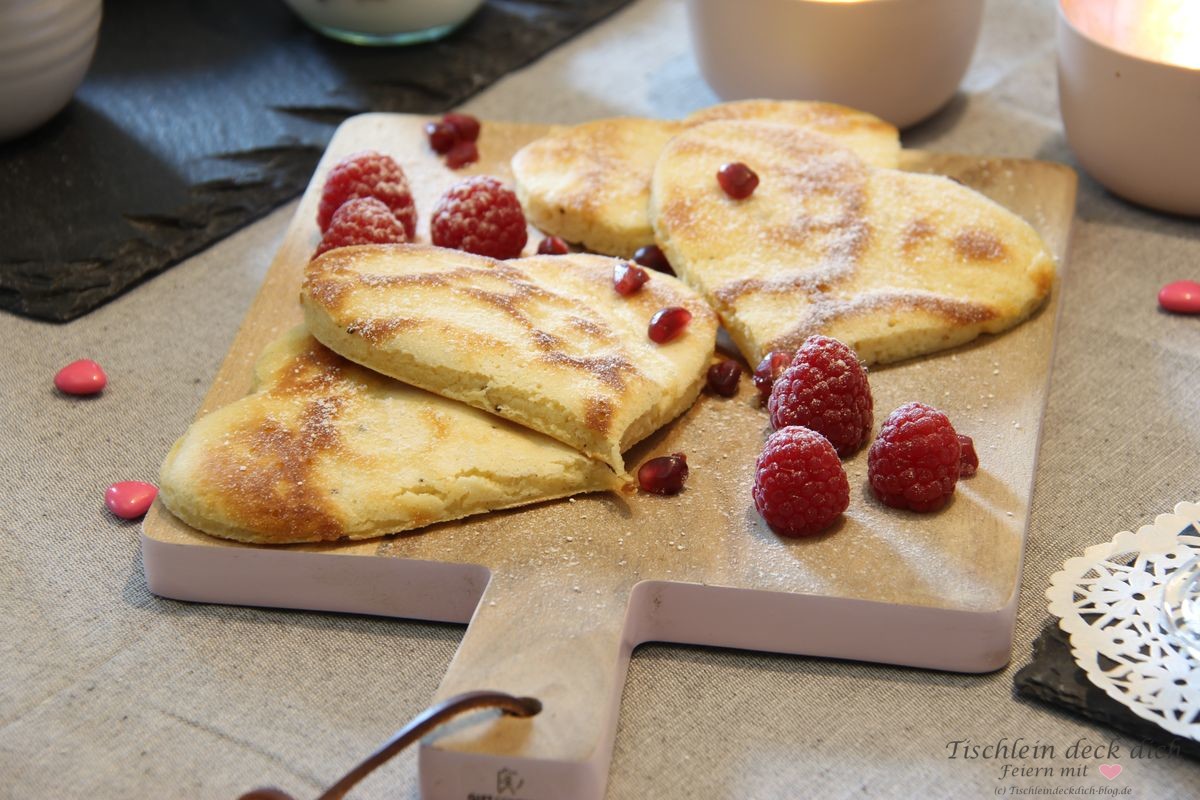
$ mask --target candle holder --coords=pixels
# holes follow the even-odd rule
[[[976,44],[982,20],[983,0],[748,0],[689,0],[688,9],[692,40],[700,70],[706,81],[722,99],[770,98],[829,101],[868,111],[899,127],[907,127],[933,114],[952,98],[967,68]]]
[[[101,0],[42,0],[38,2],[0,2],[0,142],[21,136],[44,123],[66,106],[88,71],[96,47],[101,16]]]
[[[1115,194],[1153,209],[1200,217],[1200,4],[1192,0],[1060,0],[1057,35],[1060,107],[1067,139],[1084,170]]]
[[[283,0],[309,26],[331,38],[352,44],[374,46],[407,45],[437,40],[449,34],[476,12],[483,0]]]
[[[1200,662],[1200,557],[1196,557],[1179,567],[1164,585],[1163,598],[1163,617],[1167,631]]]

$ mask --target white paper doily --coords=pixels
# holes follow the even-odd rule
[[[1162,616],[1163,585],[1175,569],[1200,553],[1200,503],[1179,503],[1172,514],[1159,515],[1153,524],[1117,534],[1111,542],[1088,547],[1083,556],[1069,559],[1053,577],[1046,592],[1050,612],[1059,618],[1061,628],[1069,634],[1073,656],[1093,684],[1140,716],[1175,734],[1200,741],[1200,662],[1168,633]]]

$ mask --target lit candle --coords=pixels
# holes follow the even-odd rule
[[[1200,102],[1200,0],[1060,0],[1058,35],[1058,75],[1060,106],[1067,138],[1081,165],[1096,179],[1118,195],[1148,207],[1178,214],[1200,216]]]
[[[1071,19],[1086,35],[1123,52],[1144,58],[1200,70],[1200,3],[1195,0],[1077,0],[1069,4]]]

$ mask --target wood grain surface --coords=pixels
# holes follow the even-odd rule
[[[487,687],[541,698],[547,710],[533,720],[498,719],[486,725],[457,727],[423,750],[433,763],[441,752],[468,752],[583,764],[605,771],[628,653],[640,640],[659,639],[885,660],[958,669],[956,660],[897,659],[872,644],[920,647],[928,634],[931,648],[990,649],[963,657],[994,669],[1006,663],[1011,633],[1060,296],[1057,286],[1042,310],[1010,333],[870,373],[878,425],[891,410],[907,401],[920,400],[946,410],[960,432],[973,436],[980,459],[979,474],[961,483],[950,506],[935,515],[921,515],[885,508],[871,496],[866,477],[866,448],[844,463],[851,483],[851,504],[841,523],[825,535],[803,540],[784,540],[765,528],[750,497],[754,463],[770,426],[748,379],[735,399],[705,395],[686,415],[626,453],[630,468],[655,455],[683,450],[692,469],[686,490],[678,497],[593,495],[496,513],[364,543],[276,548],[262,555],[266,566],[274,555],[328,554],[482,566],[490,577],[477,607],[478,583],[445,581],[439,591],[464,593],[460,608],[475,608],[470,627],[438,696]],[[419,212],[418,238],[427,240],[429,215],[442,191],[467,174],[486,173],[511,181],[508,160],[518,147],[549,130],[548,126],[484,123],[480,163],[460,173],[446,170],[426,146],[419,116],[373,114],[353,118],[341,125],[321,163],[262,286],[199,413],[204,414],[247,394],[254,360],[268,342],[301,320],[297,297],[302,270],[317,242],[316,204],[326,170],[349,152],[370,148],[393,154],[408,172]],[[1068,167],[1034,161],[906,152],[905,169],[951,175],[1019,213],[1038,229],[1064,269],[1077,180]],[[266,550],[211,538],[188,528],[156,504],[144,523],[145,539],[181,547],[183,552]],[[804,598],[816,619],[738,619],[743,594],[747,609],[779,608],[769,598]],[[919,625],[837,630],[881,618],[878,608],[911,610]],[[975,619],[997,623],[1008,638],[984,642],[972,632]],[[862,646],[834,647],[820,643],[858,637]],[[217,587],[200,599],[222,599]],[[531,232],[530,250],[541,237]]]

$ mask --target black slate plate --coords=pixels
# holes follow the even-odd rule
[[[1200,760],[1200,742],[1174,735],[1132,713],[1125,706],[1111,698],[1089,681],[1084,670],[1077,665],[1071,653],[1068,635],[1060,629],[1056,620],[1051,620],[1033,645],[1033,657],[1030,663],[1020,669],[1015,675],[1014,686],[1018,696],[1043,702],[1111,727],[1140,741],[1167,747],[1167,752],[1176,753]]]
[[[623,0],[491,0],[468,23],[442,41],[403,48],[361,48],[329,40],[305,27],[279,0],[228,3],[217,0],[124,0],[105,4],[100,42],[91,72],[71,104],[50,123],[22,139],[0,146],[0,309],[55,322],[77,318],[301,193],[337,122],[367,110],[434,114],[452,107],[627,3]]]

